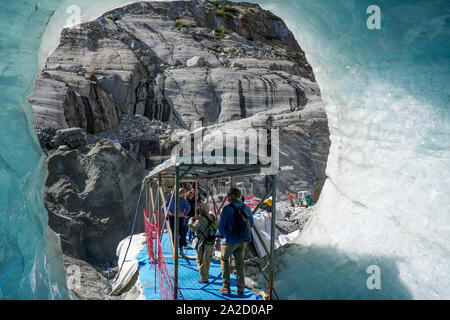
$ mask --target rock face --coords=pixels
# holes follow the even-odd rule
[[[304,109],[283,114],[274,113],[269,116],[263,115],[257,115],[241,120],[228,122],[214,126],[210,131],[218,130],[222,131],[239,132],[239,130],[250,128],[265,129],[265,124],[270,116],[271,122],[271,128],[279,130],[279,162],[282,169],[277,175],[277,188],[279,200],[287,200],[287,192],[309,191],[313,195],[316,186],[326,178],[325,171],[327,163],[328,152],[330,144],[328,126],[325,110],[323,106],[308,104]],[[236,182],[243,181],[252,182],[255,196],[264,197],[267,191],[265,185],[264,176],[252,176],[248,178],[236,178]]]
[[[181,1],[171,2],[137,3],[108,12],[99,18],[75,28],[63,30],[59,47],[51,54],[37,80],[31,99],[37,125],[57,128],[82,127],[89,133],[102,132],[117,125],[123,113],[144,115],[149,118],[173,123],[190,130],[193,120],[200,120],[205,125],[245,118],[264,111],[286,111],[305,108],[306,103],[319,99],[319,90],[303,52],[282,20],[257,5],[242,3],[227,3],[220,5],[205,1]]]
[[[195,1],[137,3],[113,10],[95,20],[71,29],[64,29],[59,47],[51,54],[37,80],[35,89],[30,99],[35,115],[36,125],[54,128],[80,126],[93,135],[113,130],[128,117],[136,116],[165,122],[176,128],[192,129],[193,121],[202,121],[203,125],[227,124],[237,120],[265,117],[269,114],[279,120],[273,125],[283,129],[280,136],[282,166],[293,166],[294,170],[280,174],[280,190],[284,197],[286,191],[313,190],[317,184],[325,179],[325,169],[330,142],[327,119],[313,73],[293,35],[282,20],[257,5],[244,3]],[[113,138],[135,149],[146,150],[139,157],[141,164],[148,169],[163,160],[148,160],[153,156],[167,155],[169,151],[156,144],[158,133],[146,131],[145,135],[124,129]],[[140,138],[126,138],[127,132]],[[170,139],[164,139],[161,144],[171,144]]]
[[[111,285],[107,279],[99,272],[86,262],[64,255],[63,256],[64,266],[68,279],[74,278],[73,282],[69,281],[69,292],[72,300],[117,300],[117,297],[111,295]]]
[[[129,155],[134,158],[140,163],[142,167],[148,169],[158,164],[170,155],[171,150],[179,141],[172,141],[172,133],[185,130],[175,128],[168,124],[157,120],[152,120],[140,115],[131,115],[123,114],[120,123],[116,126],[104,132],[96,134],[87,134],[87,145],[94,144],[104,139],[121,143],[122,147],[129,151]]]
[[[118,243],[130,233],[144,172],[137,161],[130,157],[124,149],[105,140],[90,148],[86,147],[68,151],[57,150],[50,153],[47,161],[49,170],[44,199],[49,216],[49,225],[56,232],[61,234],[63,251],[67,255],[99,265],[116,261],[115,251]],[[142,219],[137,219],[136,232],[143,232],[143,227]]]

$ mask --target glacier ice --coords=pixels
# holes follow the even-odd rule
[[[128,0],[105,0],[101,1],[81,0],[75,2],[70,0],[42,0],[38,1],[0,1],[0,117],[1,121],[0,132],[0,299],[69,299],[62,262],[61,251],[57,236],[47,229],[48,216],[43,203],[43,190],[47,172],[44,157],[33,129],[32,111],[27,99],[33,87],[34,78],[40,64],[44,62],[48,54],[58,45],[62,28],[93,19],[114,7],[135,2]]]
[[[403,0],[377,1],[381,14],[381,29],[369,29],[365,23],[370,16],[366,11],[373,1],[329,0],[275,1],[256,1],[284,19],[295,35],[313,68],[327,108],[332,143],[327,166],[327,179],[314,215],[302,233],[283,255],[279,257],[275,286],[280,297],[300,299],[450,299],[450,173],[450,115],[449,111],[450,93],[450,7],[448,1],[440,0],[431,1]],[[379,268],[380,289],[372,288],[372,265]]]
[[[31,107],[25,103],[31,90],[34,76],[37,70],[37,52],[40,42],[40,37],[58,1],[43,0],[38,3],[19,1],[1,1],[0,6],[0,28],[1,32],[0,59],[0,194],[0,299],[48,299],[67,298],[67,290],[58,237],[47,229],[47,213],[43,204],[43,189],[46,173],[44,158],[32,126]]]
[[[328,177],[314,215],[296,242],[288,247],[289,253],[278,257],[275,287],[280,298],[383,298],[406,299],[450,298],[449,170],[450,166],[449,111],[450,46],[449,41],[450,7],[447,0],[393,0],[377,1],[381,11],[381,29],[368,30],[366,22],[370,15],[365,12],[374,1],[364,0],[249,0],[259,3],[285,20],[304,50],[313,68],[327,108],[332,142],[327,169]],[[41,200],[45,169],[42,156],[31,128],[29,105],[21,108],[30,89],[37,66],[36,54],[41,33],[48,21],[48,26],[39,48],[39,62],[57,45],[61,29],[69,23],[68,7],[74,2],[66,0],[42,0],[38,2],[1,2],[0,95],[1,99],[0,158],[0,298],[66,298],[55,241],[46,240],[46,214]],[[96,1],[81,0],[76,2],[83,22],[115,7],[133,2],[125,0]],[[367,284],[371,265],[378,265],[381,275],[381,290],[369,290]]]

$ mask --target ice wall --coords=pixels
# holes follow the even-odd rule
[[[450,46],[449,42],[450,2],[441,0],[414,1],[410,0],[369,1],[365,0],[289,0],[269,1],[257,1],[284,19],[296,36],[314,70],[324,99],[328,104],[327,110],[332,142],[327,168],[327,179],[314,217],[293,245],[279,257],[275,286],[281,298],[317,298],[446,299],[450,299],[450,111]],[[370,5],[377,5],[381,11],[381,29],[368,29],[366,22],[371,15],[365,12]],[[376,290],[378,274],[381,287]]]
[[[114,7],[135,2],[128,0],[104,0],[100,1],[84,0],[42,0],[12,1],[1,0],[0,5],[0,299],[68,299],[68,295],[59,241],[58,237],[47,228],[48,216],[43,203],[43,190],[47,174],[44,158],[34,131],[31,107],[27,102],[39,65],[43,63],[48,54],[58,45],[62,28],[93,19]]]
[[[49,53],[58,45],[62,28],[92,19],[117,6],[134,2],[127,0],[105,0],[101,1],[83,0],[42,0],[12,1],[1,0],[0,5],[0,233],[0,299],[67,299],[68,295],[59,241],[57,237],[47,228],[48,215],[43,204],[43,193],[47,172],[43,154],[40,148],[33,127],[32,111],[27,99],[32,89],[36,72]]]
[[[47,229],[47,213],[43,204],[43,190],[46,174],[44,159],[32,126],[31,107],[25,103],[30,92],[37,69],[37,53],[41,35],[58,1],[48,0],[39,1],[0,1],[0,8],[0,218],[0,299],[48,299],[67,298],[67,289],[58,238]]]

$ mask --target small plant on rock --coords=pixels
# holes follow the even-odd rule
[[[174,27],[179,31],[181,31],[182,28],[186,28],[189,27],[180,21],[176,21]]]
[[[106,16],[106,18],[112,20],[112,21],[116,21],[120,19],[119,18],[115,16],[111,15],[107,15],[109,16]]]
[[[215,37],[216,40],[219,41],[225,36],[228,32],[224,26],[220,26],[222,27],[218,27],[220,28],[216,30],[217,34]]]
[[[216,15],[226,17],[233,17],[235,13],[239,13],[240,11],[239,9],[228,5],[222,5],[218,8],[220,9],[216,11]]]
[[[269,11],[267,12],[268,14],[270,19],[274,21],[282,21],[282,19]]]

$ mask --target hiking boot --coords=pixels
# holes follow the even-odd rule
[[[230,288],[224,287],[223,287],[218,291],[221,293],[225,295],[228,294],[230,294]]]
[[[235,293],[238,297],[244,297],[244,291],[236,290]]]

